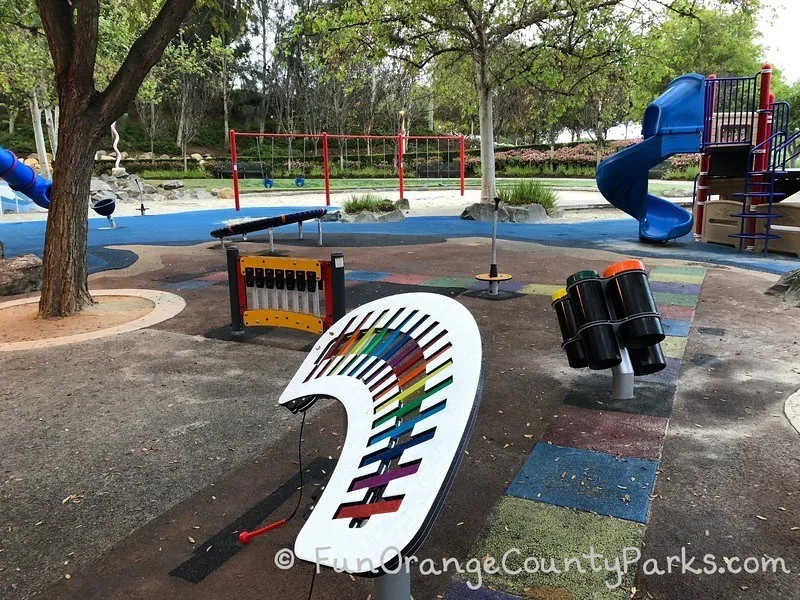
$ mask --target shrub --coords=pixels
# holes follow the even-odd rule
[[[345,213],[356,213],[361,211],[382,212],[390,212],[396,209],[394,204],[389,200],[378,195],[370,193],[353,195],[344,202],[343,206]]]
[[[699,167],[691,166],[684,168],[670,168],[663,173],[662,179],[667,180],[677,180],[694,181],[699,173]]]
[[[512,206],[518,206],[530,204],[540,204],[549,214],[554,210],[557,202],[557,196],[554,191],[540,182],[533,180],[515,182],[510,186],[502,187],[498,189],[498,195],[505,204]]]

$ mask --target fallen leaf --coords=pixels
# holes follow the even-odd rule
[[[767,519],[764,517],[760,515],[756,515],[756,518],[760,520],[766,521]]]
[[[67,573],[66,575],[65,573],[65,578],[66,580],[70,580],[71,578],[71,574]]]
[[[193,537],[189,536],[188,539],[189,543],[193,544],[196,543],[195,539]]]

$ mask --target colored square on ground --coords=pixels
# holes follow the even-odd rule
[[[454,287],[471,288],[476,281],[474,278],[456,277],[436,277],[429,279],[420,285],[427,287],[445,287],[443,288]]]
[[[675,266],[659,265],[653,269],[653,273],[664,274],[688,275],[699,276],[704,276],[706,271],[705,267],[689,266]]]
[[[205,288],[213,285],[217,282],[210,281],[206,281],[195,279],[173,283],[168,283],[164,285],[164,288],[178,291],[190,291]]]
[[[562,447],[538,442],[508,490],[508,495],[642,523],[646,522],[658,462],[631,458],[621,459],[609,454],[581,449]]]
[[[687,341],[687,337],[681,337],[667,336],[661,343],[662,350],[663,350],[666,357],[678,359],[682,358],[685,351]]]
[[[356,270],[352,271],[346,272],[346,279],[357,281],[378,281],[383,279],[392,274],[385,272],[379,272],[359,271]]]
[[[683,320],[691,322],[694,316],[694,307],[680,306],[666,304],[662,305],[658,305],[657,308],[664,319]]]
[[[669,336],[688,337],[691,326],[691,321],[668,319],[663,319],[663,325],[665,334]]]
[[[651,282],[651,289],[654,293],[659,292],[681,294],[698,295],[702,286],[698,284],[679,283]]]
[[[549,430],[540,441],[555,445],[596,451],[618,456],[630,457],[656,461],[660,458],[661,447],[667,424],[666,418],[588,409],[565,405],[560,410]]]
[[[499,290],[509,292],[520,293],[521,289],[527,285],[522,282],[516,282],[512,280],[512,281],[499,282]],[[484,281],[475,280],[471,288],[474,290],[489,290],[489,283]]]
[[[392,274],[382,280],[386,282],[408,285],[419,285],[431,279],[431,276],[427,275],[409,274]]]
[[[640,381],[646,381],[661,382],[673,385],[677,384],[682,360],[666,357],[666,366],[663,370],[649,375],[641,376],[636,378],[636,385],[637,387]]]
[[[611,396],[612,386],[612,375],[610,370],[605,372],[588,372],[570,382],[570,390],[563,401],[566,404],[594,410],[611,411],[635,414],[642,414],[667,418],[671,415],[677,377],[672,380],[654,380],[649,377],[637,377],[635,382],[634,399],[616,400]]]
[[[654,271],[648,276],[651,283],[655,282],[674,283],[683,283],[699,285],[703,283],[705,276],[703,275],[689,275],[665,273]]]
[[[506,554],[506,572],[482,574],[484,585],[512,594],[539,600],[628,600],[634,582],[635,566],[630,564],[626,574],[622,567],[627,559],[632,562],[636,557],[636,550],[624,550],[639,548],[643,542],[645,527],[637,523],[572,510],[511,497],[503,497],[499,503],[481,537],[470,550],[469,557],[492,556],[499,565]],[[619,559],[620,575],[604,568],[604,558],[613,566]],[[474,581],[468,572],[458,576],[466,581]],[[594,553],[594,570],[590,548]]]
[[[522,287],[519,291],[524,294],[533,295],[538,295],[550,297],[555,292],[565,287],[564,285],[541,284],[533,283]]]
[[[520,600],[519,596],[506,594],[502,592],[481,587],[473,589],[464,581],[453,580],[445,596],[445,600]],[[477,581],[469,580],[473,587],[477,585]]]
[[[675,305],[695,308],[699,298],[695,295],[679,294],[659,292],[654,292],[653,296],[656,303],[659,308],[663,305]]]
[[[196,279],[200,281],[223,282],[228,282],[228,276],[227,271],[220,271],[205,275]]]

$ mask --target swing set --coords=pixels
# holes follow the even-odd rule
[[[465,191],[465,136],[365,135],[277,133],[237,132],[231,129],[230,140],[233,186],[236,211],[240,210],[240,178],[258,174],[265,189],[274,189],[279,180],[298,188],[305,188],[308,179],[319,177],[323,179],[327,207],[330,203],[331,178],[355,178],[356,182],[369,179],[369,189],[381,190],[393,187],[396,180],[400,199],[404,197],[406,179],[410,177],[419,181],[413,187],[445,187],[449,180],[457,180],[461,196]],[[255,138],[257,165],[239,162],[236,138]],[[300,148],[295,148],[295,142],[301,142]],[[356,189],[361,189],[360,183],[356,183]],[[337,142],[332,149],[332,141]]]

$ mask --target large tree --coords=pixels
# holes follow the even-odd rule
[[[45,242],[42,290],[39,309],[40,317],[59,317],[74,314],[93,301],[88,291],[87,264],[88,207],[94,155],[101,137],[115,120],[124,114],[132,104],[141,83],[158,60],[196,0],[165,0],[157,14],[133,43],[119,68],[101,92],[95,86],[98,49],[100,44],[99,25],[101,10],[101,0],[35,0],[53,61],[60,116],[58,136],[59,157],[54,176]],[[141,13],[150,2],[130,3],[130,11]]]

